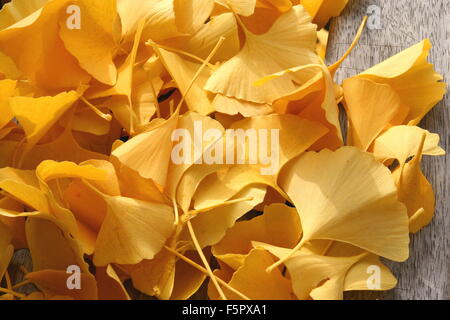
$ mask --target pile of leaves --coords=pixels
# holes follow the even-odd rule
[[[323,27],[346,6],[347,0],[14,0],[0,10],[0,190],[0,299],[130,299],[131,289],[159,299],[188,299],[203,288],[210,299],[342,299],[344,290],[387,290],[396,287],[396,279],[379,257],[400,262],[409,258],[409,236],[430,223],[436,206],[432,187],[421,171],[421,157],[443,155],[438,136],[416,125],[443,98],[446,86],[427,59],[431,45],[427,39],[377,65],[338,84],[332,79],[343,60],[347,58],[363,31],[364,21],[347,53],[331,67],[324,64],[328,32]],[[249,161],[255,146],[247,138],[234,145],[233,156],[243,151],[244,161],[222,161],[221,152],[228,144],[227,130],[277,130],[279,141],[275,151],[278,161],[274,174],[262,174],[267,164]],[[200,141],[200,150],[192,148],[192,161],[175,163],[173,133],[180,129]],[[29,249],[33,270],[21,266],[24,281],[12,282],[8,269],[15,251]],[[200,123],[204,131],[214,128],[215,136],[199,138],[195,131]],[[256,151],[272,145],[268,138],[258,140]],[[378,281],[368,281],[372,268],[378,269]],[[340,126],[345,112],[347,132],[345,139]],[[23,293],[21,286],[32,283],[35,291]]]

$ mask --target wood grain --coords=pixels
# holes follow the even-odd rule
[[[450,81],[449,63],[450,35],[450,0],[352,0],[340,17],[331,22],[329,49],[327,53],[328,64],[336,61],[346,50],[351,42],[362,19],[370,5],[377,5],[381,10],[381,30],[366,29],[358,45],[350,56],[343,64],[336,76],[337,83],[341,83],[343,79],[350,77],[421,41],[425,38],[429,38],[434,46],[429,59],[434,64],[437,71],[443,75],[448,85]],[[450,220],[448,214],[450,203],[449,183],[450,159],[446,157],[425,157],[423,163],[424,173],[432,184],[436,194],[436,212],[433,222],[417,234],[411,236],[410,257],[408,261],[400,264],[387,262],[399,280],[397,288],[387,292],[366,292],[346,294],[347,299],[449,299],[449,264],[450,258],[448,233],[450,229]],[[435,107],[419,125],[432,132],[440,133],[441,138],[441,146],[449,151],[450,141],[449,133],[450,119],[450,96],[446,95],[445,100]]]

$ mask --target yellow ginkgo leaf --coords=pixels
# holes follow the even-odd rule
[[[178,142],[174,147],[171,153],[171,159],[168,172],[166,192],[172,199],[175,199],[178,186],[183,174],[192,166],[196,164],[206,164],[205,153],[216,146],[216,143],[221,140],[224,130],[221,124],[217,121],[209,117],[201,115],[195,112],[189,112],[180,117],[179,116],[177,131],[180,135],[174,136]],[[214,132],[213,136],[207,136],[206,132]],[[214,164],[208,162],[206,165]],[[224,146],[219,144],[219,148]],[[217,149],[216,152],[221,153]]]
[[[328,68],[321,64],[313,64],[289,68],[262,78],[255,82],[255,85],[259,86],[283,77],[290,74],[296,74],[308,69],[312,70],[317,69],[320,73],[312,77],[305,83],[291,92],[277,100],[274,107],[277,112],[282,114],[287,113],[292,113],[297,114],[302,118],[319,122],[329,128],[328,134],[322,137],[312,148],[314,150],[319,150],[324,148],[328,148],[334,150],[341,146],[343,142],[339,119],[339,110],[336,97],[336,87],[333,82],[331,74]]]
[[[358,75],[358,77],[369,79],[378,83],[389,84],[398,94],[403,103],[408,106],[410,111],[404,122],[406,124],[417,125],[429,110],[441,100],[446,91],[446,87],[445,83],[441,82],[442,76],[435,72],[432,65],[426,61],[431,47],[430,40],[426,39],[421,42],[405,50]]]
[[[106,119],[101,117],[91,109],[84,109],[75,113],[73,117],[72,124],[72,130],[80,132],[87,133],[99,136],[103,136],[109,134],[111,127],[111,122],[106,120]]]
[[[397,189],[388,169],[376,161],[372,155],[361,151],[353,147],[344,147],[334,152],[325,149],[319,153],[310,152],[301,156],[287,166],[282,173],[279,180],[280,185],[292,200],[298,210],[303,230],[303,238],[291,254],[300,248],[308,241],[314,239],[324,239],[333,240],[349,243],[379,255],[395,261],[405,261],[408,257],[409,251],[408,247],[409,241],[406,209],[397,197]]]
[[[246,186],[257,183],[268,185],[282,193],[277,183],[278,174],[287,162],[304,152],[327,133],[327,129],[319,123],[303,119],[293,115],[275,115],[248,118],[234,123],[231,127],[235,132],[227,131],[226,142],[227,147],[234,146],[234,150],[227,150],[227,156],[235,160],[236,165],[230,167],[221,177],[217,176],[198,188],[195,198],[195,208],[199,208],[212,205],[216,202],[225,201],[232,195]],[[291,138],[298,137],[298,139]]]
[[[108,207],[108,211],[97,238],[94,260],[95,265],[100,266],[105,266],[111,263],[126,264],[136,264],[145,259],[153,259],[156,254],[160,251],[166,241],[172,233],[174,225],[174,216],[173,209],[166,205],[146,202],[129,198],[117,196],[113,197],[104,195]]]
[[[158,203],[166,203],[165,197],[154,181],[150,179],[146,179],[141,176],[135,171],[118,163],[115,165],[117,173],[117,177],[119,182],[121,194],[126,197],[132,197],[139,200]],[[112,161],[116,160],[113,157]]]
[[[266,187],[258,186],[250,186],[235,194],[230,200],[236,199],[240,200],[244,199],[247,201],[240,201],[236,203],[229,204],[214,208],[210,210],[205,210],[197,215],[191,220],[193,228],[196,232],[199,243],[203,248],[207,246],[217,244],[225,235],[227,230],[233,226],[239,218],[259,204],[263,201],[266,193]],[[188,240],[192,239],[185,228],[180,239],[184,239]]]
[[[20,201],[29,207],[44,213],[50,213],[49,205],[44,193],[39,188],[39,182],[34,171],[28,170],[21,170],[10,168],[2,168],[0,171],[0,188],[10,195],[14,198]]]
[[[211,63],[228,60],[238,53],[240,49],[240,44],[237,23],[233,13],[227,12],[211,17],[211,20],[201,26],[198,31],[191,36],[174,38],[173,41],[164,41],[170,46],[184,51],[184,52],[199,58],[205,60],[213,50],[221,37],[226,38],[220,49],[211,60]]]
[[[117,48],[116,39],[120,38],[120,27],[117,26],[118,20],[116,5],[116,1],[112,0],[78,0],[71,3],[77,5],[80,11],[80,28],[68,28],[67,16],[63,16],[60,22],[60,29],[59,33],[65,47],[78,61],[81,67],[97,80],[108,85],[115,85],[117,78],[117,70],[113,61],[113,57]]]
[[[423,133],[421,140],[418,141],[415,154],[412,160],[406,163],[400,163],[400,166],[394,170],[393,175],[398,188],[399,199],[406,205],[408,211],[410,232],[415,233],[430,223],[433,217],[435,209],[435,198],[433,189],[431,185],[423,174],[420,167],[422,156],[424,153],[426,137],[425,133]]]
[[[331,257],[301,252],[300,251],[284,262],[291,278],[293,291],[300,300],[305,300],[311,297],[315,300],[342,300],[346,275],[349,270],[355,263],[363,258],[366,254],[348,257]],[[280,259],[289,253],[289,249],[283,248],[261,243],[255,242],[253,246],[265,249]],[[277,269],[273,271],[280,272]]]
[[[83,165],[79,166],[72,162],[58,162],[50,160],[42,162],[36,169],[36,173],[37,177],[43,181],[47,182],[51,180],[59,179],[64,178],[75,178],[91,180],[106,180],[107,176],[106,172],[91,165]]]
[[[22,75],[20,71],[18,70],[16,65],[12,59],[0,51],[0,79],[4,78],[11,79],[19,79]]]
[[[70,2],[67,0],[59,0],[55,1],[49,1],[41,10],[37,11],[25,19],[7,28],[0,31],[0,51],[11,57],[16,64],[19,70],[36,86],[43,89],[52,91],[64,89],[74,89],[83,83],[87,83],[90,79],[89,75],[80,67],[78,62],[75,57],[68,52],[59,36],[60,24],[59,26],[60,15],[65,14],[67,7]]]
[[[50,96],[38,98],[20,97],[10,98],[9,103],[13,114],[25,132],[27,139],[26,151],[30,151],[59,119],[73,104],[79,97],[78,93],[74,91],[61,93],[53,97]]]
[[[68,287],[68,274],[66,270],[56,270],[47,269],[26,274],[26,278],[30,280],[43,292],[45,296],[61,296],[70,297],[76,300],[97,300],[98,296],[96,279],[92,274],[83,272],[79,275],[80,277],[81,289],[74,290]]]
[[[408,126],[403,125],[392,127],[378,137],[373,146],[373,153],[377,159],[383,162],[387,160],[396,159],[400,162],[400,165],[404,164],[408,159],[416,154],[424,133],[426,136],[422,153],[423,154],[436,156],[445,155],[445,151],[439,146],[439,142],[440,138],[438,134],[433,134],[426,130],[416,126]]]
[[[236,256],[241,256],[241,262],[253,247],[251,241],[257,241],[264,242],[272,245],[290,248],[295,246],[298,242],[301,236],[301,229],[299,217],[295,209],[283,204],[273,204],[264,208],[264,214],[248,221],[237,222],[234,227],[228,230],[224,238],[218,244],[214,245],[212,251],[215,257],[219,259],[235,270],[242,264],[236,265],[235,261],[239,261]]]
[[[310,69],[291,75],[277,79],[263,86],[256,87],[252,84],[263,77],[295,66],[318,63],[320,58],[315,54],[316,36],[315,26],[311,23],[311,19],[305,11],[302,6],[294,6],[291,10],[280,16],[267,33],[260,35],[254,34],[244,28],[246,40],[244,46],[237,55],[223,64],[215,71],[206,84],[205,89],[213,93],[219,93],[228,97],[260,104],[270,103],[295,89],[295,83],[302,84],[315,74]]]
[[[197,292],[203,283],[206,277],[204,273],[194,268],[189,264],[180,259],[176,262],[175,272],[174,285],[172,294],[170,298],[172,300],[186,300],[188,299]],[[184,253],[184,256],[198,264],[202,264],[200,257],[196,252],[192,251],[188,251]],[[205,256],[209,257],[211,255],[209,253],[205,253]]]
[[[291,9],[293,4],[291,0],[257,0],[257,7],[267,8],[272,9],[276,9],[281,12],[285,12],[290,10]]]
[[[121,96],[127,98],[129,113],[129,133],[134,135],[133,117],[135,116],[133,111],[132,100],[134,67],[135,65],[143,29],[145,21],[141,20],[138,25],[134,40],[133,46],[130,53],[118,70],[117,81],[113,87],[102,87],[92,92],[86,92],[89,99],[99,98],[113,96]]]
[[[133,1],[125,0],[117,0],[117,9],[120,16],[122,27],[122,42],[132,42],[140,21],[143,19],[146,21],[143,33],[143,39],[151,39],[154,41],[159,41],[184,35],[178,29],[175,22],[174,1],[172,0],[137,0]]]
[[[7,123],[11,121],[14,116],[9,104],[8,98],[12,97],[15,92],[17,82],[13,80],[5,79],[7,80],[0,80],[0,111],[1,109],[0,116],[0,129],[2,129]]]
[[[202,89],[208,79],[211,75],[210,69],[206,68],[203,69],[200,75],[191,87],[191,82],[197,72],[201,68],[201,63],[187,60],[175,53],[173,53],[163,49],[158,49],[161,60],[168,71],[170,73],[178,88],[185,97],[186,102],[190,110],[195,111],[203,115],[208,115],[215,111],[215,110],[212,104],[211,97],[207,92]]]
[[[103,268],[97,268],[95,276],[97,284],[98,292],[98,298],[101,300],[129,300],[131,299],[126,290],[121,280],[112,265],[108,265],[107,267]]]
[[[179,115],[175,112],[168,120],[160,119],[153,120],[154,127],[143,133],[139,134],[117,148],[112,152],[112,156],[116,157],[121,164],[139,173],[144,178],[151,179],[157,184],[164,187],[166,184],[168,170],[173,144],[171,138],[173,133],[177,126]]]
[[[174,0],[174,9],[176,24],[179,31],[183,33],[193,33],[196,31],[206,22],[213,10],[215,2],[214,0]]]
[[[328,43],[329,33],[330,32],[325,29],[321,29],[317,34],[318,38],[316,49],[317,54],[321,57],[322,61],[326,59],[326,55]]]
[[[86,254],[93,254],[95,250],[95,243],[102,224],[107,214],[107,206],[104,199],[88,187],[80,180],[75,179],[69,183],[67,187],[63,191],[63,201],[73,214],[77,222],[79,241],[83,244],[83,248]]]
[[[345,278],[344,287],[344,291],[367,290],[390,290],[397,286],[397,280],[391,272],[380,260],[378,256],[372,254],[368,254],[352,266],[348,271]],[[375,282],[374,283],[370,282],[370,272],[375,275],[375,271],[379,277],[379,283]]]
[[[293,297],[290,280],[282,276],[281,271],[277,270],[271,273],[266,273],[265,268],[275,261],[272,255],[264,249],[258,248],[252,249],[245,259],[243,265],[234,273],[229,284],[232,287],[251,299],[260,300],[293,300]],[[242,300],[242,297],[226,289],[224,289],[227,298],[235,300]]]
[[[348,271],[345,276],[344,291],[359,290],[389,290],[396,286],[397,281],[388,268],[382,263],[380,261],[379,257],[364,250],[345,243],[325,240],[313,240],[309,245],[302,248],[302,252],[333,257],[352,257],[365,254],[363,258],[356,262]]]
[[[231,7],[232,10],[237,14],[244,16],[249,16],[253,14],[254,13],[257,0],[227,0],[229,1],[223,0],[218,0],[216,2],[226,7]]]
[[[114,180],[106,181],[108,177],[107,170],[103,170],[88,164],[79,166],[71,162],[66,162],[44,161],[36,168],[36,174],[39,180],[41,189],[47,192],[52,208],[52,212],[56,212],[59,216],[63,215],[73,217],[76,219],[78,229],[76,235],[82,245],[84,251],[88,254],[92,254],[95,246],[95,239],[101,224],[106,214],[106,205],[103,200],[94,197],[94,201],[86,192],[82,184],[80,188],[76,190],[76,184],[82,179],[88,180],[96,187],[104,185],[108,183],[110,187],[114,186]],[[63,191],[59,179],[63,179],[72,178],[76,180]],[[60,207],[57,200],[58,197],[67,208]],[[73,203],[74,200],[87,201],[83,204]],[[56,180],[56,187],[52,188],[53,184],[53,180]],[[74,212],[66,210],[70,208]],[[84,212],[85,207],[89,208]],[[118,190],[116,194],[120,194]],[[91,207],[88,207],[90,203]]]
[[[78,266],[82,272],[89,273],[89,265],[84,261],[82,251],[79,244],[70,234],[59,228],[56,224],[51,221],[34,217],[29,217],[26,222],[25,227],[27,239],[33,263],[33,271],[40,271],[48,269],[59,270],[66,272],[68,267],[74,265]]]
[[[28,169],[35,169],[43,160],[66,161],[70,161],[77,164],[90,159],[101,159],[106,160],[108,156],[82,148],[74,137],[70,126],[68,126],[59,137],[49,143],[39,144],[31,148],[32,152],[28,156],[23,159],[22,167]],[[26,143],[24,148],[28,148]]]
[[[225,96],[221,94],[217,94],[213,100],[213,104],[216,111],[228,115],[241,115],[247,118],[255,116],[267,115],[273,113],[273,109],[270,104],[262,103],[255,103],[247,101],[237,99]]]
[[[25,217],[20,218],[16,217],[10,217],[4,216],[0,211],[0,222],[7,226],[11,231],[12,236],[11,243],[16,250],[28,247],[26,240],[24,224],[25,222]],[[26,210],[23,204],[7,196],[3,196],[0,200],[0,210],[6,210],[10,212],[18,214]]]
[[[43,7],[50,0],[13,0],[10,2],[5,4],[0,11],[0,30],[4,29],[12,25],[29,16]]]
[[[345,80],[343,84],[345,103],[345,107],[349,121],[349,128],[347,144],[355,146],[364,151],[368,150],[376,138],[386,129],[393,125],[399,125],[404,121],[409,109],[404,104],[394,89],[389,84],[380,84],[368,79],[358,78],[354,77]],[[366,119],[370,119],[369,123]]]
[[[318,29],[322,29],[328,22],[331,18],[339,16],[342,11],[346,6],[349,0],[300,0],[300,4],[303,5],[308,12],[313,18],[313,22],[318,25]]]
[[[11,244],[12,236],[11,232],[7,226],[5,225],[0,221],[0,279],[2,279],[6,271],[14,252],[14,248]]]
[[[137,264],[122,266],[129,274],[132,280],[134,287],[140,291],[150,296],[154,296],[162,300],[168,300],[172,294],[174,286],[176,267],[176,257],[168,251],[163,249],[158,253],[155,256],[152,260],[144,260]]]

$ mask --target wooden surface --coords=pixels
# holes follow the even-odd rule
[[[327,63],[333,63],[345,52],[352,40],[361,21],[369,6],[376,5],[381,9],[381,30],[366,28],[358,45],[350,56],[344,63],[337,74],[336,82],[341,83],[343,79],[357,74],[424,39],[429,38],[434,46],[429,58],[439,73],[443,74],[449,90],[450,74],[449,70],[450,28],[450,0],[350,0],[350,4],[339,18],[334,19],[331,23],[329,49],[327,56]],[[450,219],[448,215],[450,207],[450,158],[446,157],[425,157],[423,163],[424,172],[434,188],[436,195],[436,212],[433,222],[417,234],[411,236],[410,259],[404,263],[387,263],[399,280],[397,288],[388,292],[352,293],[345,295],[351,299],[449,299],[449,264],[450,258],[449,245]],[[441,139],[441,146],[450,153],[450,97],[447,93],[444,101],[434,108],[422,122],[420,126],[432,132],[440,133]]]
[[[336,79],[339,83],[344,79],[354,75],[406,48],[428,37],[434,45],[430,58],[437,71],[444,75],[446,83],[450,82],[449,62],[450,36],[450,0],[350,0],[350,4],[339,18],[334,19],[331,24],[330,42],[327,60],[330,64],[335,61],[345,52],[369,6],[376,5],[380,7],[382,28],[378,30],[366,29],[358,45],[339,71]],[[450,208],[450,158],[446,157],[425,157],[423,164],[425,174],[433,185],[436,195],[436,213],[433,223],[412,237],[410,259],[404,263],[387,263],[400,281],[396,289],[386,292],[357,292],[345,294],[347,299],[449,299],[449,265],[450,257],[448,233],[450,229],[450,219],[447,215]],[[425,128],[441,135],[441,146],[450,152],[450,97],[448,94],[444,101],[434,108],[420,125]],[[17,282],[22,279],[22,273],[15,267],[24,263],[29,268],[31,267],[25,251],[16,253],[11,269],[13,281]],[[32,288],[25,287],[20,290],[26,292]]]

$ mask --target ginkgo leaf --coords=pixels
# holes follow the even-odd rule
[[[442,76],[435,72],[432,65],[426,61],[431,47],[430,40],[426,39],[421,42],[405,50],[358,75],[358,77],[369,79],[376,82],[390,85],[397,93],[402,101],[410,110],[408,116],[404,120],[404,124],[417,125],[427,112],[441,100],[446,91],[446,85],[442,81]]]
[[[9,212],[19,213],[25,211],[25,208],[23,204],[7,196],[3,196],[0,200],[0,222],[7,226],[11,232],[12,237],[11,239],[11,243],[16,250],[26,248],[28,247],[25,234],[25,217],[20,218],[16,217],[8,217],[3,215],[2,210]]]
[[[419,145],[424,134],[426,135],[422,154],[436,156],[445,155],[445,151],[439,146],[439,135],[435,134],[416,126],[395,126],[389,129],[378,137],[375,141],[373,148],[373,153],[377,159],[384,162],[385,160],[396,159],[402,164],[406,163],[407,159],[416,154]]]
[[[274,260],[273,256],[265,250],[260,248],[256,248],[251,250],[249,254],[245,258],[243,265],[234,273],[229,283],[229,285],[251,299],[260,300],[293,300],[291,285],[290,281],[282,275],[281,271],[277,270],[271,273],[266,273],[265,268],[275,261]],[[224,288],[227,298],[235,300],[242,300],[242,298],[234,293]]]
[[[108,206],[108,211],[97,238],[94,260],[95,265],[100,266],[105,266],[111,263],[126,264],[136,264],[145,259],[152,259],[161,249],[173,230],[174,214],[172,208],[166,205],[145,202],[130,198],[105,196],[105,200]]]
[[[193,228],[196,232],[197,237],[201,247],[204,247],[218,243],[224,236],[227,230],[233,226],[239,218],[263,201],[266,193],[266,188],[261,186],[251,186],[235,194],[232,198],[237,199],[250,199],[247,201],[241,201],[237,203],[221,206],[205,212],[201,212],[191,220]],[[192,239],[185,228],[180,239]]]
[[[93,134],[99,136],[107,135],[111,129],[111,122],[106,120],[106,119],[101,117],[91,109],[84,109],[74,114],[72,122],[72,130],[86,133]]]
[[[47,182],[51,180],[59,179],[64,178],[75,178],[91,180],[106,180],[107,176],[106,172],[91,165],[78,165],[72,162],[58,162],[50,160],[42,162],[36,169],[36,173],[37,177],[43,181]]]
[[[4,29],[29,16],[36,11],[42,8],[50,0],[12,0],[12,1],[4,5],[0,12],[0,30]]]
[[[217,244],[213,246],[212,251],[215,257],[219,259],[235,270],[240,266],[233,262],[238,261],[236,256],[241,256],[242,262],[253,247],[251,241],[257,241],[264,242],[272,245],[290,248],[295,246],[298,242],[301,236],[301,229],[300,222],[296,209],[283,204],[273,204],[264,208],[264,214],[248,221],[237,222],[232,228],[228,230],[224,238]]]
[[[138,27],[139,21],[144,20],[146,21],[143,33],[143,39],[151,39],[154,41],[159,41],[183,35],[178,29],[176,25],[175,19],[174,4],[173,0],[140,0],[131,2],[127,0],[117,0],[117,9],[121,19],[122,29],[122,42],[126,43],[132,41]],[[138,6],[139,10],[136,9]]]
[[[152,260],[144,260],[137,264],[122,266],[130,275],[135,288],[148,295],[157,297],[159,299],[164,300],[168,300],[172,294],[174,286],[176,263],[176,257],[168,251],[163,249],[158,253],[155,256]]]
[[[47,269],[26,274],[26,278],[30,280],[47,296],[63,296],[70,297],[76,300],[98,300],[98,293],[96,279],[92,274],[83,272],[79,275],[82,288],[77,290],[70,289],[67,284],[68,282],[68,274],[66,270],[56,270]]]
[[[120,38],[120,29],[116,25],[118,22],[116,4],[115,0],[77,0],[76,3],[81,13],[81,24],[80,29],[68,28],[67,21],[67,17],[62,17],[60,24],[61,28],[59,32],[61,39],[64,43],[65,48],[77,59],[81,67],[97,80],[108,85],[115,85],[117,78],[117,70],[113,60],[117,46],[115,39]]]
[[[216,201],[224,201],[233,194],[250,184],[258,183],[267,185],[282,192],[277,184],[278,175],[286,163],[308,149],[312,145],[327,133],[327,129],[323,125],[291,115],[274,115],[249,118],[234,123],[230,128],[233,132],[227,130],[226,143],[227,148],[236,148],[227,151],[226,158],[231,158],[234,165],[230,167],[222,177],[216,176],[215,181],[210,180],[198,188],[195,198],[195,207],[199,208],[212,205]],[[292,137],[300,137],[293,140]]]
[[[233,13],[228,12],[214,16],[196,32],[192,36],[180,38],[174,38],[174,42],[168,40],[164,43],[168,43],[172,47],[178,48],[199,58],[205,60],[215,47],[221,37],[226,38],[220,49],[211,60],[211,63],[228,60],[238,53],[240,49],[240,43],[238,33],[238,28],[236,20]]]
[[[203,283],[206,277],[204,273],[194,268],[189,264],[180,259],[176,262],[175,271],[174,285],[171,297],[169,298],[172,300],[187,300],[197,292]],[[200,258],[197,252],[191,251],[184,252],[184,256],[198,264],[202,263]],[[207,251],[204,255],[208,258],[210,255]]]
[[[166,193],[173,199],[175,199],[178,185],[183,175],[189,168],[195,164],[202,164],[206,162],[205,155],[207,149],[214,148],[216,143],[221,140],[224,130],[221,124],[217,121],[209,117],[193,112],[189,112],[178,118],[178,123],[177,132],[182,133],[181,136],[177,136],[179,143],[175,145],[171,153],[171,159],[168,172]],[[208,137],[206,134],[207,131],[216,133]],[[219,148],[224,146],[219,144]],[[216,152],[220,153],[217,149]],[[207,164],[213,164],[208,162]]]
[[[131,300],[121,280],[118,275],[113,266],[109,265],[104,268],[97,268],[95,276],[97,284],[98,292],[98,296],[100,300]]]
[[[97,237],[107,213],[107,206],[104,199],[88,187],[80,180],[75,179],[69,183],[67,187],[63,191],[63,201],[73,214],[77,222],[79,241],[83,243],[83,249],[88,254],[93,254],[95,250],[95,244]]]
[[[117,176],[120,188],[121,195],[128,197],[132,197],[139,200],[158,203],[165,203],[166,199],[159,188],[152,179],[146,179],[141,176],[135,171],[125,166],[116,163]],[[112,160],[114,161],[114,157]]]
[[[0,50],[13,59],[20,71],[37,87],[47,90],[75,89],[80,85],[86,83],[90,80],[89,76],[84,70],[80,68],[78,61],[66,49],[63,42],[59,36],[59,28],[60,14],[65,14],[69,1],[65,0],[59,0],[55,1],[50,1],[40,10],[36,11],[31,15],[6,29],[0,30]]]
[[[300,300],[307,300],[310,296],[315,300],[342,300],[346,275],[349,270],[355,263],[363,258],[365,254],[349,257],[331,257],[299,252],[284,262],[291,278],[293,291]],[[263,248],[277,257],[281,259],[291,250],[257,242],[253,246]],[[279,272],[279,269],[273,271]]]
[[[318,40],[317,44],[316,49],[317,54],[321,57],[322,60],[325,60],[326,56],[327,49],[329,36],[329,31],[324,29],[321,29],[317,34]]]
[[[368,150],[375,139],[386,129],[393,125],[397,125],[402,123],[408,113],[408,109],[401,100],[400,97],[390,85],[384,84],[378,84],[370,79],[355,78],[346,79],[343,84],[345,103],[345,107],[349,121],[348,144],[358,147],[364,151]],[[366,119],[371,119],[369,123]]]
[[[19,79],[22,75],[22,73],[18,70],[16,65],[13,60],[2,52],[0,50],[0,79],[2,79],[2,77],[9,79],[15,79],[13,80]]]
[[[9,105],[8,99],[14,95],[17,81],[6,79],[4,80],[0,80],[0,111],[1,109],[0,118],[0,129],[4,127],[7,123],[11,121],[14,115]]]
[[[216,94],[213,103],[215,110],[224,114],[231,115],[241,115],[248,118],[249,117],[265,115],[271,114],[274,111],[270,104],[262,103],[255,103],[251,102],[228,97],[224,95],[220,94]]]
[[[185,97],[189,109],[197,112],[203,115],[208,115],[215,111],[215,110],[211,102],[211,98],[206,91],[203,90],[203,87],[210,76],[211,72],[209,69],[205,68],[191,87],[190,85],[192,80],[197,72],[201,68],[201,63],[189,61],[183,58],[179,55],[165,50],[161,48],[158,51],[164,65],[176,83],[178,88]]]
[[[267,8],[271,9],[275,9],[279,11],[280,12],[284,12],[288,11],[292,8],[292,4],[293,5],[291,0],[257,0],[257,7]]]
[[[396,286],[397,281],[389,269],[382,263],[380,261],[379,257],[364,250],[348,244],[340,242],[319,240],[314,241],[310,242],[310,246],[302,248],[302,252],[308,253],[307,252],[318,255],[324,255],[332,257],[353,257],[363,255],[363,257],[354,264],[348,271],[345,276],[344,287],[343,291],[360,290],[389,290]]]
[[[174,0],[173,5],[174,7],[175,19],[178,30],[183,33],[193,33],[196,31],[206,22],[213,10],[215,1],[213,0]]]
[[[46,213],[50,211],[48,202],[43,192],[39,188],[39,182],[34,171],[14,169],[12,168],[2,168],[0,171],[0,188],[17,200],[38,211]]]
[[[88,192],[79,179],[84,179],[89,181],[97,187],[109,182],[109,186],[114,186],[114,180],[106,181],[109,177],[106,171],[88,164],[78,166],[71,162],[66,162],[44,161],[36,168],[36,174],[40,182],[41,189],[46,190],[48,194],[59,194],[62,203],[72,210],[69,215],[73,213],[77,223],[78,231],[76,235],[82,244],[84,252],[91,255],[94,251],[96,236],[106,214],[106,205],[103,199],[96,197]],[[61,184],[56,180],[56,191],[52,192],[51,181],[64,178],[70,178],[75,179],[63,192],[61,189]],[[82,204],[75,203],[76,200],[83,200]],[[60,209],[62,213],[66,211],[64,209]],[[100,162],[93,162],[98,165]]]
[[[344,291],[367,290],[389,290],[394,288],[397,284],[397,280],[387,267],[383,264],[377,256],[372,254],[368,254],[352,266],[348,271],[345,278],[344,287]],[[379,278],[380,282],[376,283],[371,286],[368,285],[368,276],[370,276],[369,271],[374,270],[378,271],[377,266],[379,269]]]
[[[39,144],[30,149],[32,150],[27,157],[23,159],[22,167],[28,169],[35,169],[43,160],[66,161],[70,161],[76,163],[80,163],[87,160],[94,159],[101,159],[106,160],[108,156],[82,148],[74,137],[70,126],[69,125],[57,139],[48,143]],[[24,148],[27,148],[26,143]]]
[[[237,14],[244,16],[249,16],[253,14],[254,13],[257,0],[227,0],[229,1],[221,0],[216,1],[216,2],[226,7],[231,7],[232,10]]]
[[[308,12],[313,18],[313,22],[318,25],[318,29],[322,29],[328,22],[331,18],[339,16],[342,11],[346,6],[349,0],[300,0],[300,4],[303,5]]]
[[[59,228],[54,222],[34,217],[29,217],[26,222],[25,227],[27,239],[33,263],[33,271],[40,271],[48,269],[66,271],[69,266],[78,265],[82,272],[89,273],[89,268],[87,264],[84,260],[81,248],[76,240],[70,234]]]
[[[398,168],[394,170],[393,175],[398,188],[399,199],[406,205],[408,211],[410,232],[415,233],[430,223],[433,217],[435,209],[435,198],[433,189],[431,185],[423,174],[420,167],[422,156],[424,153],[425,148],[426,134],[422,132],[422,136],[417,144],[416,151],[412,160],[406,163],[402,162]]]
[[[325,149],[319,153],[310,152],[301,156],[287,166],[280,176],[279,184],[290,197],[298,209],[303,230],[303,237],[297,248],[300,248],[306,241],[314,239],[329,239],[349,243],[379,255],[395,261],[403,261],[407,259],[409,253],[408,246],[409,242],[407,217],[405,206],[397,199],[397,189],[388,169],[376,161],[372,155],[363,152],[353,147],[344,147],[334,152]]]
[[[319,59],[314,52],[316,40],[315,26],[311,23],[311,19],[301,6],[294,6],[291,10],[281,16],[266,34],[256,35],[244,29],[246,41],[242,49],[237,55],[220,66],[213,74],[205,85],[205,90],[241,100],[257,103],[271,103],[278,98],[294,90],[295,86],[294,82],[302,84],[315,74],[308,69],[293,76],[288,76],[277,79],[266,85],[258,87],[253,86],[253,83],[267,75],[295,66],[318,63]]]
[[[0,279],[2,279],[6,271],[14,252],[14,248],[11,244],[12,236],[11,232],[7,226],[5,225],[0,221]]]
[[[315,143],[312,149],[315,150],[326,148],[334,150],[341,146],[343,142],[339,118],[339,109],[337,103],[335,86],[330,72],[328,68],[321,64],[307,65],[290,68],[264,77],[255,82],[255,85],[260,86],[291,74],[296,74],[308,69],[317,69],[322,72],[310,78],[306,83],[285,95],[275,102],[274,107],[277,112],[282,114],[289,113],[297,114],[302,118],[322,123],[329,128],[329,133]]]
[[[160,119],[154,122],[154,127],[143,133],[136,136],[117,148],[112,152],[112,156],[116,157],[123,165],[139,173],[144,178],[151,179],[160,186],[165,186],[173,144],[171,139],[173,131],[176,129],[178,121],[178,113],[174,113],[168,120]]]
[[[10,98],[9,103],[13,114],[24,130],[27,137],[26,151],[31,150],[58,120],[73,104],[79,97],[78,93],[74,91],[67,92],[61,93],[53,97],[50,96],[38,98],[20,97]]]

